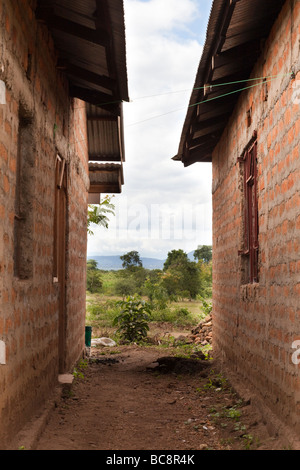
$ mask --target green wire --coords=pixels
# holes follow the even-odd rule
[[[190,108],[196,106],[200,104],[205,103],[236,93],[261,85],[265,83],[268,83],[279,76],[273,76],[273,78],[269,78],[269,80],[265,80],[267,77],[252,79],[250,80],[259,80],[263,79],[265,81],[236,90],[218,96],[213,98],[202,101],[199,102],[188,106],[188,108]],[[160,117],[185,109],[186,108],[178,108],[178,109],[171,111],[155,116],[128,125],[125,127],[129,127]],[[238,81],[236,82],[231,82],[231,84],[244,82],[242,81]],[[243,80],[246,81],[250,81],[248,80]]]
[[[270,75],[270,76],[255,78],[247,79],[236,81],[220,83],[220,84],[209,85],[198,87],[193,87],[192,91],[204,89],[208,87],[217,87],[231,85],[241,83],[258,80],[274,79],[280,76],[290,76],[294,74],[291,72],[287,74]],[[191,90],[189,89],[185,89],[187,90],[171,91],[169,92],[152,95],[136,98],[132,100],[130,100],[130,102],[134,102],[140,100],[171,94],[187,92]],[[117,101],[106,102],[104,103],[98,104],[95,106],[103,106],[111,104],[121,103],[123,101],[119,100]],[[248,88],[244,88],[241,90],[243,90]],[[225,95],[222,95],[219,97],[223,96],[227,96]]]
[[[228,82],[212,85],[209,84],[205,86],[201,87],[196,87],[192,90],[197,90],[204,89],[207,87],[215,87],[228,85],[240,83],[257,80],[263,80],[276,78],[280,76],[290,76],[294,74],[291,72],[287,74],[270,75],[270,76],[254,78],[246,79],[238,81]]]
[[[271,79],[267,80],[263,81],[265,82],[255,84],[253,85],[236,90],[220,95],[216,97],[205,100],[188,106],[189,108],[195,106],[196,106],[199,104],[206,103],[216,99],[224,97],[242,91],[249,89],[262,84],[268,83],[274,79],[269,78]],[[235,83],[240,83],[238,82],[232,82]],[[259,80],[261,79],[256,79]],[[254,80],[253,78],[252,80]]]

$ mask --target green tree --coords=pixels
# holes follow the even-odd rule
[[[167,254],[168,256],[164,266],[163,284],[170,296],[174,296],[175,295],[183,297],[188,296],[191,298],[196,298],[201,286],[200,281],[200,274],[197,263],[190,261],[187,254],[182,250],[173,250]]]
[[[208,263],[212,260],[212,246],[204,245],[202,246],[198,246],[198,247],[194,252],[194,258],[200,261],[202,260],[203,262]]]
[[[106,196],[102,202],[98,205],[88,205],[87,226],[87,230],[89,235],[93,235],[93,231],[90,229],[91,225],[96,225],[101,226],[105,228],[108,228],[109,219],[107,214],[111,214],[115,215],[114,211],[115,207],[111,202],[111,197]]]
[[[140,258],[139,253],[136,251],[131,251],[119,257],[122,261],[122,264],[123,268],[128,269],[129,269],[140,266],[141,268],[142,266],[142,262]]]
[[[100,291],[102,287],[103,284],[100,271],[97,268],[97,262],[91,259],[87,261],[87,290],[92,293],[95,293]]]
[[[200,273],[200,282],[201,286],[199,294],[203,297],[211,297],[212,295],[212,261],[208,262],[198,261],[198,266]]]
[[[163,270],[165,271],[171,266],[179,266],[183,263],[189,262],[188,261],[188,256],[183,250],[179,249],[180,250],[173,250],[168,253],[167,258],[164,264]]]
[[[124,300],[124,298],[135,294],[137,290],[137,286],[136,285],[131,278],[127,277],[123,277],[118,280],[115,285],[115,294],[118,295],[122,296]]]

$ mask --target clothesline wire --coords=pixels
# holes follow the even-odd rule
[[[273,80],[275,79],[270,77],[267,81],[266,77],[262,77],[263,81],[259,83],[238,89],[215,97],[194,103],[195,104],[188,105],[188,109],[199,105],[204,103],[208,103],[214,100],[216,100],[233,94],[238,93],[251,88],[264,84],[268,83]],[[126,127],[129,127],[137,125],[141,123],[161,117],[170,114],[180,111],[187,108],[176,108],[178,109],[174,110],[154,116],[148,118],[131,124],[126,125]],[[257,79],[255,80],[261,80],[261,78]],[[241,83],[239,82],[233,82],[236,83]]]

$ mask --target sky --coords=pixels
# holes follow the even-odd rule
[[[125,143],[124,184],[121,194],[112,196],[112,202],[115,206],[115,216],[110,216],[109,229],[93,226],[94,235],[88,237],[88,255],[121,255],[133,250],[138,251],[141,257],[165,259],[170,250],[181,249],[188,253],[196,249],[200,244],[212,245],[212,199],[211,192],[212,176],[210,163],[196,163],[185,169],[181,162],[171,160],[178,150],[181,134],[205,39],[212,0],[124,0],[126,37],[128,83],[130,102],[124,104],[124,129]]]

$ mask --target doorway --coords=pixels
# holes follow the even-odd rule
[[[56,156],[55,191],[55,208],[54,231],[54,269],[53,276],[54,282],[58,283],[59,293],[59,309],[58,332],[59,373],[64,373],[66,365],[66,326],[67,322],[66,315],[66,265],[67,237],[66,233],[67,227],[67,180],[66,161],[59,155]]]

